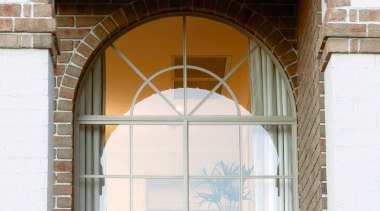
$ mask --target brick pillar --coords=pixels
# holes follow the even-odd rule
[[[53,156],[52,137],[54,131],[52,118],[53,110],[53,65],[56,52],[55,37],[56,25],[52,5],[43,0],[0,0],[0,137],[0,210],[42,210],[49,211],[53,210],[52,183]]]

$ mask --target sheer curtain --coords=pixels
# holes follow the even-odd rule
[[[79,169],[79,175],[99,175],[103,174],[100,159],[105,145],[104,126],[96,125],[81,125],[79,130],[77,147],[79,148],[79,153],[80,161],[78,171]],[[85,83],[85,87],[81,90],[79,98],[79,115],[102,115],[104,110],[103,95],[103,59],[102,57],[95,61],[92,70],[89,70],[89,74]],[[79,183],[80,189],[79,194],[79,200],[86,203],[80,203],[80,206],[79,210],[88,211],[100,211],[106,200],[99,200],[104,188],[103,187],[104,182],[100,179],[79,179]]]
[[[287,89],[278,69],[270,57],[264,50],[259,47],[255,50],[250,58],[250,71],[252,80],[251,84],[252,100],[252,113],[256,116],[284,116],[291,115],[289,97]],[[291,154],[291,126],[251,126],[248,136],[250,140],[249,155],[253,160],[254,174],[275,175],[292,175],[291,165],[292,161]],[[259,211],[265,210],[268,211],[277,210],[292,211],[291,181],[281,180],[267,179],[269,180],[258,180],[252,183],[250,189],[255,192],[253,200],[254,205],[254,210]],[[250,50],[256,45],[253,41],[250,41]]]

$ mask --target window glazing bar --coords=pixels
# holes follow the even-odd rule
[[[240,60],[238,64],[236,64],[218,84],[210,91],[206,97],[202,99],[202,101],[198,104],[194,108],[189,114],[189,116],[193,115],[203,104],[211,95],[215,93],[215,92],[222,84],[226,82],[231,75],[244,63],[255,50],[258,46],[256,46],[251,49],[250,50],[247,55],[246,55]]]
[[[291,116],[276,117],[266,116],[113,116],[91,115],[82,115],[77,118],[76,123],[81,124],[151,124],[155,123],[162,124],[166,124],[171,121],[174,124],[181,124],[185,121],[187,121],[191,124],[202,124],[213,123],[229,124],[268,125],[291,125],[296,122],[296,118]]]
[[[174,105],[170,102],[170,100],[165,97],[155,85],[149,81],[147,77],[128,59],[125,55],[112,44],[111,45],[112,49],[114,49],[117,54],[136,72],[136,74],[138,74],[156,93],[162,97],[164,101],[166,101],[171,108],[179,115],[182,115],[182,113],[178,111],[177,110]]]
[[[187,176],[176,175],[170,176],[162,175],[164,176],[158,175],[133,175],[131,178],[131,175],[80,175],[79,178],[89,178],[87,179],[96,178],[123,178],[128,179],[132,178],[141,179],[182,179]],[[251,176],[241,176],[243,177],[237,176],[188,176],[189,179],[242,179],[291,179],[295,178],[291,175],[253,175]]]
[[[187,114],[187,38],[186,21],[186,16],[183,16],[183,78],[184,96],[184,110],[183,112],[186,117]],[[188,210],[187,208],[186,210]]]

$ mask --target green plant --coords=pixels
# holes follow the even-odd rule
[[[201,199],[198,205],[208,204],[209,209],[213,204],[217,207],[219,211],[238,211],[240,204],[240,179],[220,178],[204,178],[199,180],[195,183],[196,189],[196,197]],[[207,177],[231,177],[240,175],[240,165],[235,163],[227,164],[222,161],[216,164],[210,173],[204,167],[201,171],[201,175]],[[246,180],[243,178],[242,185],[242,200],[249,200],[251,197],[251,193],[245,185]],[[242,175],[247,176],[251,175],[254,167],[248,168],[245,166],[242,167]]]

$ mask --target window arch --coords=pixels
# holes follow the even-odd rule
[[[189,16],[176,16],[159,19],[137,27],[119,38],[94,63],[88,72],[79,93],[75,124],[75,147],[76,171],[75,208],[82,211],[93,210],[136,210],[140,211],[215,210],[272,210],[291,211],[297,207],[296,187],[297,181],[295,140],[296,122],[294,105],[287,82],[278,66],[260,43],[228,25],[204,18]]]

